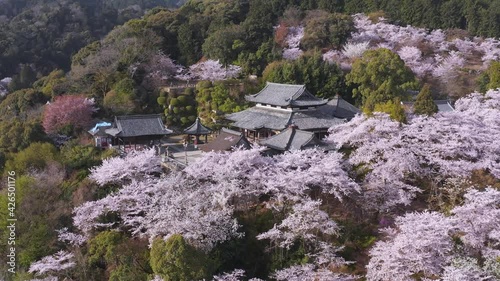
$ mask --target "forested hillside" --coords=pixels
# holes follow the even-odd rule
[[[96,0],[91,1],[69,0],[43,0],[39,1],[21,0],[6,0],[0,2],[0,78],[20,73],[25,67],[30,67],[33,72],[44,75],[57,68],[65,70],[69,69],[71,56],[82,47],[105,36],[114,27],[134,18],[142,16],[146,10],[159,6],[166,7],[176,7],[179,1],[157,0],[106,1]],[[24,88],[30,84],[23,84]],[[21,85],[14,88],[19,89]],[[34,82],[30,80],[26,83]]]
[[[0,165],[4,178],[15,178],[16,255],[15,274],[9,273],[9,256],[0,254],[0,280],[131,280],[404,280],[500,280],[500,39],[500,1],[466,0],[431,1],[367,0],[192,0],[185,2],[154,0],[100,1],[60,0],[54,1],[0,0],[0,78],[11,77],[0,81]],[[161,113],[169,128],[179,132],[200,117],[213,130],[227,125],[224,116],[250,107],[244,96],[257,93],[268,82],[305,84],[310,93],[329,100],[339,94],[364,112],[342,125],[332,127],[325,142],[337,151],[325,152],[315,149],[288,152],[274,157],[262,155],[262,147],[225,153],[209,153],[182,171],[163,174],[153,149],[121,156],[115,149],[97,149],[87,132],[97,121],[110,121],[115,115]],[[7,220],[0,220],[0,248],[9,250],[11,233]],[[11,198],[10,181],[1,182],[0,205],[5,207]],[[437,112],[436,98],[454,105],[451,112]],[[10,216],[9,209],[0,208],[1,218]],[[412,112],[402,104],[414,103]]]

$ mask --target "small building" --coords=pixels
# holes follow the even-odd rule
[[[184,133],[188,135],[189,140],[191,136],[195,136],[195,144],[199,144],[199,137],[203,135],[205,136],[205,143],[207,142],[207,138],[208,136],[212,131],[212,130],[202,124],[199,117],[197,117],[195,123],[194,123],[190,126],[184,130]]]
[[[129,150],[138,149],[145,147],[149,147],[160,143],[161,138],[172,133],[172,131],[166,128],[159,114],[154,114],[152,115],[140,115],[116,116],[111,126],[99,126],[97,131],[93,135],[96,140],[96,144],[98,143],[97,138],[103,139],[105,138],[107,143],[114,146],[117,146],[125,151]],[[100,143],[103,146],[102,140]]]
[[[345,123],[346,119],[335,117],[332,112],[324,109],[319,109],[323,106],[327,105],[328,100],[320,99],[311,94],[304,85],[299,85],[283,84],[267,82],[266,86],[257,94],[245,96],[246,100],[257,104],[253,107],[239,112],[226,115],[226,119],[233,121],[232,126],[238,128],[245,133],[246,137],[251,137],[255,140],[266,138],[276,134],[285,129],[291,124],[295,124],[298,129],[315,133],[318,138],[322,138],[327,132],[330,127]],[[332,104],[330,108],[336,107]]]
[[[200,150],[206,152],[210,152],[212,151],[217,152],[230,151],[236,148],[250,149],[252,144],[248,141],[243,133],[225,128],[222,128],[219,134],[216,139],[209,143],[204,145],[200,145]]]
[[[278,134],[271,137],[260,142],[260,144],[269,148],[270,150],[270,154],[276,154],[286,152],[284,151],[300,150],[317,147],[325,150],[325,151],[333,149],[333,148],[317,138],[314,133],[297,129],[296,126],[293,125]]]
[[[105,132],[105,130],[111,128],[112,124],[107,122],[98,122],[92,129],[88,131],[93,137],[95,146],[101,148],[105,148],[109,146],[112,142],[112,137]]]

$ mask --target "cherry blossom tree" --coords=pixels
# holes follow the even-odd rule
[[[97,201],[87,202],[75,209],[74,224],[84,233],[90,233],[92,229],[126,227],[133,235],[142,236],[152,239],[159,236],[166,239],[172,234],[181,234],[190,243],[198,248],[208,251],[218,243],[239,236],[237,221],[233,217],[234,208],[244,208],[263,194],[270,194],[274,200],[269,200],[269,207],[282,208],[287,201],[295,202],[308,199],[310,190],[315,187],[327,194],[332,194],[340,200],[354,192],[359,191],[357,184],[351,180],[343,169],[341,155],[337,153],[324,153],[318,150],[298,151],[273,158],[260,155],[261,147],[250,150],[240,150],[230,153],[209,153],[199,161],[190,165],[181,173],[174,173],[161,179],[141,174],[146,164],[139,161],[151,162],[151,160],[133,160],[142,168],[132,167],[121,172],[115,172],[117,164],[112,164],[118,161],[127,167],[129,159],[113,159],[92,170],[90,177],[102,184],[122,181],[127,177],[133,179],[117,192]],[[302,209],[297,206],[295,217],[309,220],[312,227],[315,219],[322,219],[325,224],[315,226],[327,227],[323,230],[331,234],[330,228],[335,228],[333,222],[327,223],[327,214],[316,209],[317,218],[307,214],[306,210],[313,211],[315,205],[305,205]],[[99,218],[110,211],[120,215],[122,225],[115,223],[100,223]],[[151,151],[140,154],[145,158],[152,157]],[[293,176],[297,178],[292,185],[289,180]]]
[[[319,201],[310,200],[303,203],[296,203],[292,208],[292,212],[278,225],[268,231],[257,236],[258,239],[269,239],[275,243],[280,247],[288,249],[296,241],[300,238],[305,241],[316,240],[318,233],[322,233],[326,235],[337,235],[339,228],[335,222],[330,219],[327,213],[319,209],[321,202]]]
[[[152,148],[141,151],[132,151],[124,157],[114,157],[103,160],[102,164],[96,167],[90,169],[90,173],[89,177],[100,185],[104,185],[108,183],[120,183],[129,182],[134,179],[140,180],[153,174],[161,173],[160,159],[156,154],[156,150]]]
[[[499,108],[500,90],[491,90],[484,95],[476,93],[457,101],[455,111],[440,113],[433,117],[417,117],[410,119],[408,124],[400,124],[389,119],[388,115],[375,113],[373,117],[360,116],[356,117],[348,123],[334,127],[330,131],[329,141],[338,145],[353,148],[348,161],[351,165],[355,166],[358,174],[363,174],[362,189],[363,204],[365,207],[386,210],[400,204],[408,205],[421,189],[415,184],[417,178],[467,177],[472,171],[484,169],[500,179],[500,143]]]
[[[224,273],[213,277],[213,281],[240,281],[245,275],[245,271],[240,269],[236,269],[233,271],[228,273]]]
[[[159,50],[156,54],[152,55],[148,62],[142,66],[146,72],[145,78],[147,83],[151,86],[156,87],[160,86],[168,80],[172,79],[178,74],[184,70],[184,69],[181,65],[177,65],[169,56],[160,51]],[[136,70],[132,69],[132,77]]]
[[[417,274],[423,278],[434,278],[442,276],[444,280],[493,280],[500,277],[500,270],[494,265],[500,254],[498,230],[500,226],[500,191],[488,187],[485,191],[471,190],[465,195],[466,199],[463,206],[455,207],[451,212],[452,216],[448,217],[436,212],[410,213],[396,219],[395,223],[396,227],[385,229],[386,240],[377,242],[370,252],[371,259],[367,267],[367,280],[414,280],[413,276]],[[461,243],[457,243],[455,239],[460,239]]]
[[[37,275],[42,275],[48,273],[54,273],[65,270],[71,268],[75,266],[75,262],[73,260],[74,256],[72,253],[64,251],[60,251],[55,254],[50,256],[46,256],[39,261],[32,263],[29,269],[29,273],[34,273]]]
[[[348,43],[344,46],[342,50],[342,54],[346,57],[351,59],[361,57],[365,51],[369,50],[369,42],[362,42],[360,43]]]
[[[206,80],[215,81],[224,80],[237,77],[241,71],[241,67],[232,65],[225,67],[218,61],[212,60],[207,60],[190,66],[188,71],[184,73],[179,74],[175,76],[177,79],[186,81],[193,80]]]
[[[54,101],[46,105],[43,114],[43,126],[47,134],[55,134],[65,127],[68,126],[73,126],[74,129],[85,129],[92,124],[92,114],[97,110],[94,106],[94,100],[86,98],[84,95],[65,95],[54,98]]]
[[[62,228],[64,229],[57,230],[58,236],[58,240],[66,243],[73,246],[79,246],[83,245],[86,241],[86,237],[84,235],[73,233],[68,231],[68,228]]]
[[[304,36],[304,27],[302,26],[298,26],[296,27],[288,27],[288,31],[287,35],[285,39],[285,42],[287,46],[288,47],[283,50],[283,58],[287,59],[288,60],[294,60],[301,56],[303,52],[300,48],[300,42]]]

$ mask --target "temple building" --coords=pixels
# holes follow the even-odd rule
[[[235,122],[230,125],[239,129],[248,137],[254,140],[264,139],[276,134],[293,124],[297,129],[314,133],[318,139],[323,138],[330,127],[344,123],[355,115],[359,110],[338,97],[329,102],[328,100],[317,98],[306,89],[305,85],[300,85],[282,84],[267,82],[266,86],[257,94],[245,96],[246,100],[257,104],[253,107],[239,112],[226,115],[226,119]]]
[[[231,130],[226,128],[222,128],[219,134],[216,139],[209,143],[204,145],[199,146],[201,151],[208,152],[218,152],[231,151],[235,149],[250,149],[251,145],[242,132]]]
[[[288,151],[308,149],[309,148],[316,148],[321,149],[325,151],[334,150],[334,146],[329,145],[316,137],[314,133],[297,129],[293,124],[286,129],[279,133],[264,140],[259,143],[268,148],[267,154],[271,155],[278,154]]]
[[[160,144],[160,139],[167,135],[172,134],[171,130],[167,129],[162,120],[161,115],[157,114],[151,115],[140,115],[116,116],[112,124],[98,123],[89,133],[93,135],[97,146],[105,147],[104,144],[118,147],[120,149],[126,152],[130,150],[140,149],[154,145]]]

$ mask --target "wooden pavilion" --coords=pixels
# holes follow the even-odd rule
[[[195,136],[195,142],[194,140],[195,145],[199,143],[199,137],[201,136],[205,136],[205,143],[207,143],[208,136],[212,131],[212,130],[202,124],[199,117],[197,117],[195,122],[190,126],[184,130],[184,133],[188,135],[188,139],[191,140],[191,136]]]

